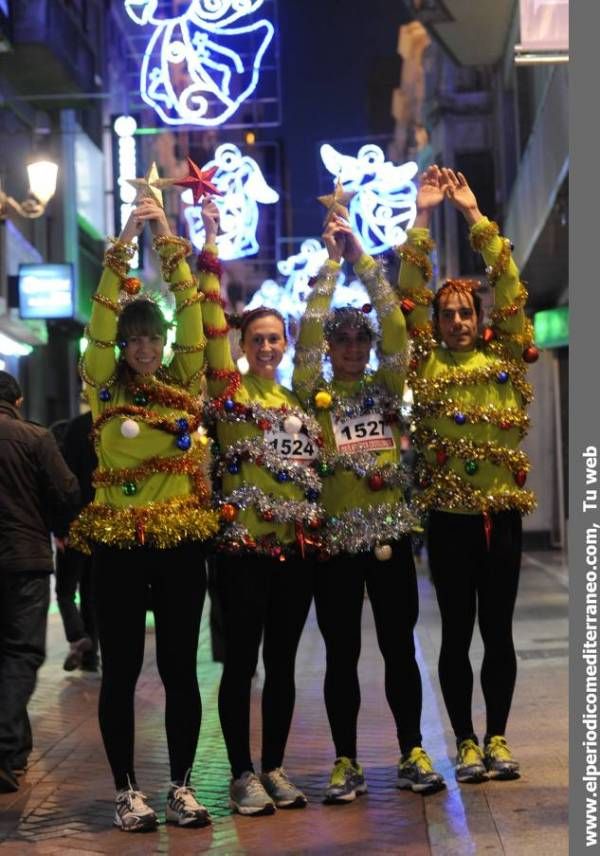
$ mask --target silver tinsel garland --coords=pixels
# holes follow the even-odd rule
[[[233,475],[238,473],[231,473],[229,466],[235,461],[241,465],[245,462],[256,463],[257,459],[261,462],[258,465],[267,470],[276,478],[281,474],[285,474],[285,478],[281,479],[282,483],[290,481],[296,484],[304,491],[311,490],[321,492],[321,479],[312,467],[292,461],[277,453],[267,445],[262,437],[240,439],[222,452],[217,471],[220,476],[228,472]]]
[[[420,529],[419,520],[408,508],[404,501],[392,504],[373,505],[365,509],[359,508],[350,510],[328,520],[324,535],[326,549],[333,555],[343,552],[352,553],[367,551],[379,545],[388,544],[399,539],[410,532]]]
[[[298,522],[308,525],[316,519],[324,519],[325,511],[320,505],[304,500],[289,500],[267,493],[255,485],[244,485],[221,499],[221,505],[232,504],[243,510],[253,506],[261,517],[266,514],[273,523],[293,523]]]

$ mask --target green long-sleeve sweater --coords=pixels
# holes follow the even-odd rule
[[[499,235],[497,226],[484,217],[471,228],[472,247],[482,253],[495,298],[490,324],[473,350],[464,352],[449,350],[434,338],[428,310],[432,295],[426,286],[431,274],[428,256],[432,248],[428,229],[409,229],[407,244],[399,251],[402,261],[399,279],[399,297],[415,305],[407,316],[407,327],[414,343],[408,378],[414,397],[415,441],[424,458],[417,474],[418,493],[414,501],[419,510],[433,509],[462,513],[476,513],[514,509],[526,514],[535,504],[533,493],[524,487],[529,467],[527,456],[518,447],[528,428],[526,406],[532,397],[531,386],[525,381],[526,361],[531,355],[531,326],[522,310],[527,296],[510,253],[510,243]]]
[[[325,263],[309,297],[301,325],[294,371],[294,388],[305,407],[315,414],[323,432],[324,444],[322,465],[323,485],[321,500],[327,515],[326,542],[330,553],[365,551],[397,539],[415,527],[416,521],[404,503],[404,472],[401,465],[400,428],[401,409],[406,369],[407,334],[403,315],[390,287],[375,261],[364,254],[355,267],[368,292],[380,322],[379,367],[374,375],[366,373],[357,382],[325,381],[322,374],[322,359],[325,349],[324,324],[329,311],[340,266],[331,260]]]
[[[206,439],[200,434],[201,404],[197,394],[204,361],[204,340],[200,305],[196,285],[185,259],[188,243],[176,238],[157,240],[164,276],[175,296],[177,325],[173,360],[153,377],[132,376],[120,370],[115,351],[120,292],[127,282],[128,262],[133,249],[117,242],[107,251],[106,264],[94,300],[90,323],[87,332],[89,343],[82,360],[81,370],[94,420],[94,437],[99,463],[94,479],[96,490],[95,501],[86,507],[72,528],[71,537],[83,546],[93,541],[126,548],[145,544],[161,548],[172,547],[185,540],[203,540],[215,534],[219,520],[210,506],[210,488],[206,473],[207,454]]]
[[[319,424],[305,412],[294,394],[276,382],[250,373],[241,376],[234,364],[227,334],[228,330],[221,299],[216,245],[207,245],[199,259],[200,287],[205,297],[202,307],[207,344],[207,378],[210,403],[206,412],[215,420],[218,448],[217,474],[223,482],[219,507],[223,525],[219,545],[229,552],[250,551],[281,558],[288,554],[305,555],[318,547],[322,509],[317,502],[321,487],[321,480],[314,467],[321,441]]]

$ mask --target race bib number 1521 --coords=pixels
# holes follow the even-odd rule
[[[333,420],[333,428],[336,445],[339,452],[350,453],[361,451],[377,451],[395,448],[395,442],[391,426],[384,421],[381,413],[372,412],[367,415],[344,419],[339,421]]]

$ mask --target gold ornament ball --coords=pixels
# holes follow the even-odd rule
[[[392,547],[387,544],[382,545],[377,545],[374,550],[375,557],[380,561],[387,561],[391,559],[392,555]]]
[[[330,407],[332,402],[331,394],[323,390],[316,393],[315,398],[315,404],[317,408],[322,409],[326,409]]]

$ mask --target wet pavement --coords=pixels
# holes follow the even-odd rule
[[[448,790],[426,797],[395,789],[397,751],[394,724],[384,696],[383,665],[377,646],[370,607],[365,600],[363,646],[360,664],[362,703],[359,724],[359,759],[365,770],[370,793],[345,806],[324,806],[320,800],[334,759],[322,695],[324,651],[312,610],[300,646],[297,667],[297,703],[286,758],[286,770],[310,798],[306,810],[278,811],[274,816],[253,818],[232,816],[228,807],[228,767],[217,715],[217,694],[221,665],[212,662],[206,609],[202,624],[198,668],[204,711],[202,731],[193,774],[199,797],[212,813],[213,827],[189,831],[162,824],[156,832],[131,836],[112,827],[114,793],[95,718],[100,676],[81,672],[65,673],[61,666],[67,650],[59,615],[54,608],[49,621],[48,652],[30,708],[35,748],[18,794],[0,795],[0,847],[3,854],[221,854],[313,854],[319,856],[374,853],[416,856],[463,856],[482,853],[515,856],[562,856],[567,853],[568,713],[567,709],[568,575],[561,552],[526,553],[515,619],[515,634],[519,673],[507,737],[524,773],[519,781],[457,786],[453,773],[454,745],[437,680],[440,629],[434,594],[424,565],[420,566],[421,613],[417,631],[417,645],[424,686],[423,743],[448,782]],[[148,627],[145,661],[137,692],[136,765],[139,783],[162,818],[168,780],[168,758],[163,726],[164,695],[156,670],[153,629]],[[253,693],[254,755],[259,760],[261,670],[259,666]],[[480,688],[476,680],[474,704],[475,725],[483,733],[484,711]],[[481,663],[481,643],[476,629],[472,650],[474,664]]]

